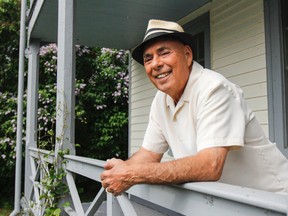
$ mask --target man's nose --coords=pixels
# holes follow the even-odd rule
[[[163,64],[164,64],[160,57],[154,57],[152,61],[152,67],[154,70],[158,70],[162,68]]]

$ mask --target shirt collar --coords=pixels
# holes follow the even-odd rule
[[[177,105],[183,106],[181,105],[185,102],[188,102],[189,104],[190,98],[190,90],[194,84],[198,79],[202,73],[203,69],[203,68],[200,64],[195,61],[193,61],[192,69],[187,83],[183,93]],[[167,107],[171,107],[171,108],[175,106],[174,104],[174,100],[168,95],[166,93],[166,103]]]

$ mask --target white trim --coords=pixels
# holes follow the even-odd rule
[[[206,4],[201,7],[195,11],[194,11],[180,19],[178,22],[178,24],[182,25],[182,26],[202,15],[210,11],[211,5],[212,3],[210,2]]]

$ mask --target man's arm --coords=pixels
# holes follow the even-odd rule
[[[118,159],[112,159],[108,161],[104,168],[107,169],[101,174],[102,186],[115,195],[121,194],[132,186],[136,184],[148,183],[149,184],[176,184],[195,181],[217,181],[221,176],[228,150],[228,147],[214,147],[212,148],[205,149],[199,152],[194,156],[187,157],[167,162],[159,163],[162,157],[162,156],[146,150],[142,148],[126,162]]]
[[[161,161],[163,154],[158,154],[151,151],[144,149],[146,148],[141,147],[138,151],[133,154],[127,161],[124,161],[128,164],[146,163],[157,163]]]

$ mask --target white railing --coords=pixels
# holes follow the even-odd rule
[[[30,148],[29,151],[30,162],[31,168],[31,176],[28,177],[31,182],[32,187],[28,194],[26,194],[25,199],[24,201],[22,198],[22,208],[24,208],[24,212],[29,212],[34,214],[32,215],[43,215],[43,214],[45,210],[45,206],[42,201],[41,196],[44,192],[42,187],[40,183],[42,176],[43,178],[44,165],[47,164],[52,164],[54,159],[54,158],[50,153],[50,152],[45,150],[33,148]]]
[[[248,216],[287,215],[288,196],[281,195],[263,191],[215,182],[202,182],[200,183],[188,183],[177,186],[138,185],[131,188],[128,192],[130,194],[155,204],[174,211],[184,215],[199,216],[197,215],[206,216],[210,215],[229,216]]]
[[[75,210],[70,208],[66,208],[66,212],[71,213],[78,215],[84,215],[90,216],[94,215],[102,203],[107,199],[107,215],[114,215],[119,214],[120,210],[122,211],[125,216],[132,216],[137,215],[131,203],[126,194],[120,196],[114,197],[110,194],[107,194],[105,190],[102,187],[88,208],[85,213],[82,204],[80,200],[76,186],[74,182],[73,174],[77,174],[92,179],[96,181],[101,182],[100,175],[103,171],[103,168],[105,161],[71,155],[67,155],[63,157],[67,160],[66,168],[67,176],[66,174],[68,186],[69,187],[73,203]],[[116,200],[119,205],[121,209],[119,209],[113,204]]]
[[[188,183],[174,186],[162,185],[138,185],[134,186],[127,191],[131,197],[135,197],[161,207],[172,210],[180,214],[197,216],[216,215],[250,216],[284,215],[288,216],[288,196],[262,191],[214,182],[203,182],[199,183]],[[100,182],[100,174],[103,170],[104,161],[88,158],[71,155],[63,156],[67,162],[65,166],[67,183],[70,191],[73,205],[64,209],[68,215],[89,216],[93,216],[105,200],[107,204],[107,215],[112,216],[119,216],[121,211],[126,216],[136,216],[137,214],[126,193],[121,196],[115,197],[110,194],[106,194],[105,190],[102,187],[86,211],[83,207],[73,178],[73,174],[81,175],[95,181]],[[41,196],[41,188],[37,187],[38,178],[41,177],[39,167],[37,164],[40,160],[52,161],[54,159],[50,156],[48,157],[43,155],[49,155],[49,152],[30,148],[30,156],[33,161],[31,181],[33,182],[33,187],[34,195],[30,197],[34,197],[34,201],[41,203],[38,196]]]
[[[105,190],[102,187],[91,203],[86,211],[84,211],[73,176],[75,174],[81,175],[99,182],[101,181],[99,177],[101,172],[104,170],[103,168],[105,161],[96,160],[94,159],[70,155],[67,155],[63,158],[67,161],[64,164],[66,172],[66,179],[72,201],[73,207],[65,207],[64,210],[68,215],[89,216],[93,216],[105,200],[107,204],[107,215],[117,215],[121,212],[123,212],[124,216],[137,216],[137,215],[131,203],[126,194],[116,197],[111,194],[107,194]],[[46,169],[48,164],[54,164],[54,157],[50,151],[34,148],[29,148],[29,153],[31,164],[31,175],[29,178],[32,185],[31,190],[26,198],[29,199],[24,201],[24,212],[29,212],[37,216],[44,215],[45,206],[41,197],[44,191],[45,192],[40,183],[41,179],[44,175],[42,169]]]

